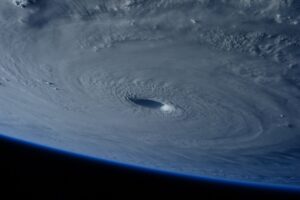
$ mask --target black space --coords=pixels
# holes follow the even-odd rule
[[[156,173],[152,173],[142,170],[129,169],[125,167],[99,162],[54,151],[4,139],[0,139],[0,178],[2,185],[0,189],[2,194],[9,191],[9,195],[12,197],[16,195],[24,198],[29,196],[34,197],[58,199],[68,199],[72,198],[81,199],[95,199],[92,197],[103,197],[103,195],[117,196],[131,193],[132,194],[138,196],[142,194],[145,198],[151,195],[156,195],[162,193],[167,193],[171,195],[183,194],[184,195],[197,197],[197,199],[261,199],[300,199],[299,193],[286,191],[257,188],[249,188],[244,186],[240,186],[214,183],[205,181],[194,181],[189,179]]]

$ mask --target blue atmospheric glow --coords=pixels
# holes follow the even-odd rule
[[[111,166],[130,170],[134,170],[138,172],[148,173],[155,175],[160,175],[188,180],[199,182],[205,182],[209,183],[226,185],[234,187],[236,186],[240,186],[248,188],[267,190],[273,190],[287,192],[296,193],[300,195],[300,187],[291,185],[267,184],[258,183],[254,182],[248,182],[236,180],[232,180],[202,176],[197,176],[193,175],[185,174],[153,168],[149,168],[141,166],[113,161],[80,154],[43,145],[38,144],[19,139],[6,136],[0,134],[0,139],[12,142],[18,144],[40,149],[47,152],[54,153],[80,159],[87,162],[93,162],[97,164],[106,164]]]

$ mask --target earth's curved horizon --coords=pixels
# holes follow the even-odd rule
[[[136,172],[140,174],[135,177],[131,177],[134,179],[138,179],[140,175],[141,176],[145,175],[150,176],[158,176],[165,180],[171,179],[175,180],[181,185],[185,186],[186,180],[194,184],[194,186],[198,185],[209,184],[213,184],[213,186],[224,186],[232,188],[253,189],[249,193],[251,192],[254,193],[256,189],[267,192],[274,191],[281,195],[285,194],[298,195],[300,194],[300,190],[299,186],[295,185],[291,185],[274,183],[265,183],[248,181],[229,179],[217,177],[206,176],[184,173],[157,168],[153,168],[134,164],[130,163],[119,162],[114,160],[109,160],[84,154],[74,152],[57,148],[20,139],[8,136],[5,134],[1,133],[0,138],[1,142],[6,142],[6,146],[16,145],[19,149],[25,150],[25,154],[29,154],[30,156],[30,151],[34,151],[38,150],[39,153],[45,155],[51,154],[51,156],[55,155],[61,157],[76,160],[86,164],[95,164],[97,168],[98,166],[101,167],[104,165],[109,168],[113,168],[117,170],[124,170],[120,173]],[[51,161],[52,163],[56,162],[58,163],[54,163],[58,165],[61,164],[57,161]]]
[[[248,182],[300,186],[300,60],[300,3],[295,0],[274,0],[270,1],[252,0],[90,0],[2,0],[0,6],[0,132],[7,136],[67,151],[102,159],[190,175]]]

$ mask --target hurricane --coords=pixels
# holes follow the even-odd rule
[[[300,2],[295,0],[221,0],[22,0],[1,0],[0,8],[0,132],[4,135],[47,146],[97,158],[183,174],[253,182],[289,185],[300,185],[300,63]]]

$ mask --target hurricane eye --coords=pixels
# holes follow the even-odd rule
[[[152,109],[158,109],[164,106],[164,104],[158,101],[153,100],[149,99],[137,98],[129,98],[130,101],[135,104],[139,106],[140,106]]]

